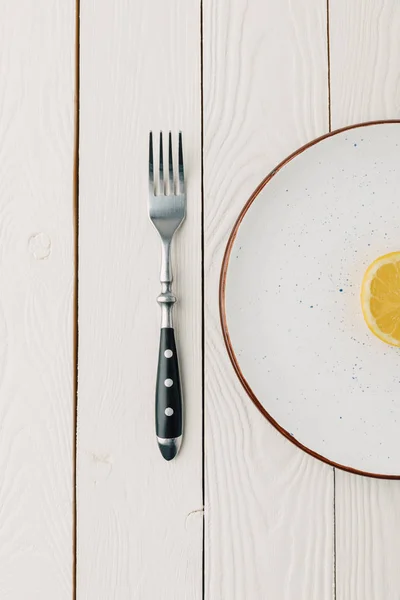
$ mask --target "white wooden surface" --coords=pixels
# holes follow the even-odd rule
[[[282,600],[331,598],[333,584],[333,473],[331,468],[301,453],[279,435],[263,418],[251,403],[235,378],[220,334],[218,304],[218,282],[223,251],[233,223],[244,203],[264,176],[282,159],[299,146],[328,130],[327,107],[326,7],[320,0],[309,0],[301,4],[260,0],[253,3],[210,0],[204,4],[205,210],[206,328],[206,598],[240,600],[244,598]]]
[[[71,599],[73,591],[73,434],[74,406],[73,323],[74,243],[73,210],[75,21],[74,3],[26,0],[14,2],[0,1],[0,336],[0,598],[7,600]]]
[[[234,376],[221,341],[217,301],[219,272],[224,246],[240,207],[267,172],[293,149],[328,130],[327,0],[234,0],[150,0],[146,2],[81,0],[79,347],[77,585],[74,591],[73,506],[74,440],[74,119],[75,3],[58,0],[1,0],[0,41],[0,282],[0,598],[7,600],[137,600],[202,599],[202,514],[201,82],[204,96],[205,376],[205,554],[204,597],[208,600],[314,600],[399,600],[400,588],[398,570],[400,485],[396,482],[366,480],[334,470],[301,453],[270,427],[248,400]],[[158,240],[146,217],[147,132],[151,128],[184,130],[189,204],[188,219],[177,240],[175,256],[178,334],[186,399],[186,439],[179,459],[168,465],[159,457],[153,434],[153,386],[158,338]],[[331,116],[333,128],[368,119],[399,117],[400,108],[399,63],[400,6],[396,0],[330,1]],[[201,13],[203,17],[203,82],[201,78]]]
[[[78,469],[78,548],[77,579],[79,600],[125,600],[150,598],[200,599],[202,574],[202,410],[201,295],[200,40],[199,6],[197,0],[132,2],[128,0],[86,0],[81,3],[80,165],[79,320]],[[160,313],[156,300],[159,292],[160,241],[147,216],[148,164],[148,135],[150,130],[183,130],[188,200],[187,219],[176,240],[175,264],[177,305],[176,323],[186,407],[185,440],[178,460],[166,463],[159,453],[154,434],[154,384],[157,365]]]

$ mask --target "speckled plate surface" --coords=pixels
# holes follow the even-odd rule
[[[361,280],[368,265],[378,256],[400,249],[400,122],[383,122],[361,125],[336,132],[313,142],[292,155],[264,180],[244,207],[230,237],[223,262],[220,293],[221,318],[227,348],[236,371],[249,396],[265,416],[285,435],[303,449],[329,463],[349,470],[380,477],[400,477],[400,350],[386,345],[371,334],[362,317],[359,297]]]

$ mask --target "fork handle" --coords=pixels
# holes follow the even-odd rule
[[[173,326],[161,328],[156,388],[156,433],[159,447],[162,454],[166,460],[170,460],[174,458],[178,452],[181,444],[182,434],[182,400],[178,359]]]

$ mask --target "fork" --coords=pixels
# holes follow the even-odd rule
[[[162,248],[160,281],[161,285],[161,294],[156,298],[161,308],[161,326],[155,401],[156,433],[159,448],[163,457],[167,460],[173,459],[179,451],[181,445],[183,428],[181,387],[177,352],[173,324],[172,311],[176,298],[172,292],[172,271],[170,258],[172,239],[176,231],[182,223],[186,214],[186,198],[184,178],[182,139],[182,133],[179,131],[178,156],[178,169],[177,178],[174,172],[172,141],[172,135],[169,131],[168,158],[168,180],[164,183],[163,136],[160,132],[159,153],[159,168],[158,183],[154,177],[153,136],[150,131],[149,142],[149,217],[161,237]]]

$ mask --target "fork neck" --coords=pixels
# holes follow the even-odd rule
[[[170,255],[171,251],[171,240],[162,239],[162,254],[160,279],[162,288],[161,293],[158,297],[157,300],[161,308],[161,327],[173,328],[172,310],[173,306],[176,301],[176,298],[172,292],[171,288],[173,279]]]
[[[162,239],[162,254],[160,280],[161,283],[172,283],[173,278],[172,275],[171,258],[170,260],[171,248],[171,240]]]

